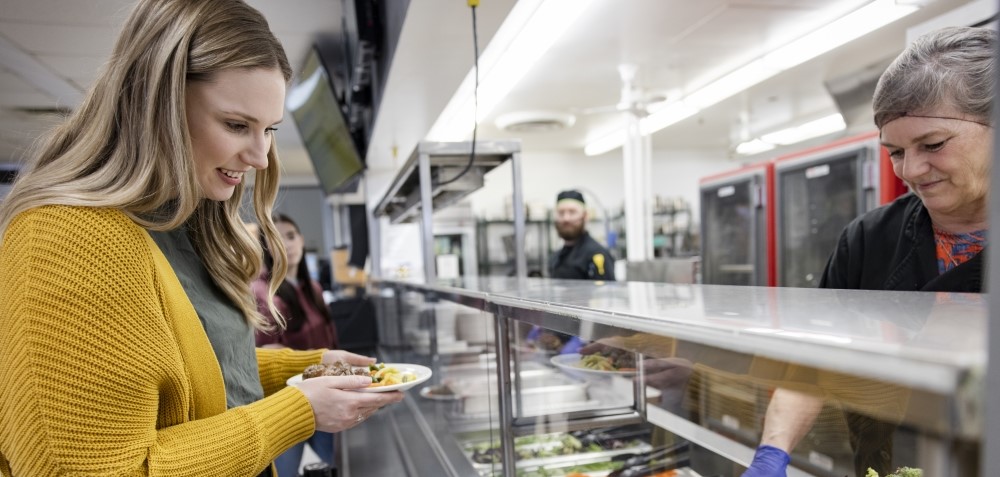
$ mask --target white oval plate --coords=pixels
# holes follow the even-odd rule
[[[578,353],[572,353],[570,354],[564,354],[555,356],[550,359],[551,363],[556,366],[574,372],[578,372],[594,374],[609,375],[636,375],[636,370],[622,371],[606,371],[593,369],[582,366],[580,363],[582,355]]]
[[[363,388],[349,389],[352,391],[372,393],[377,393],[395,391],[401,391],[409,389],[428,380],[433,374],[430,368],[421,365],[402,363],[385,363],[385,367],[394,367],[404,373],[409,372],[416,376],[415,380],[394,385]],[[301,373],[289,378],[286,382],[287,385],[291,385],[296,384],[302,381],[302,375]]]
[[[432,392],[435,386],[427,386],[422,388],[419,393],[421,397],[432,400],[441,401],[453,401],[458,400],[462,398],[462,396],[453,392],[452,394],[436,394]]]

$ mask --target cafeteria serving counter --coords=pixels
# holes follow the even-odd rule
[[[773,392],[780,388],[822,403],[807,435],[793,452],[788,476],[863,476],[862,462],[893,469],[904,466],[923,468],[925,476],[977,475],[983,428],[983,373],[986,361],[986,307],[983,296],[967,294],[831,290],[502,278],[482,278],[429,284],[387,280],[373,282],[383,361],[425,364],[434,369],[433,379],[408,392],[404,402],[376,414],[369,422],[342,434],[341,475],[484,476],[739,475],[752,459]]]

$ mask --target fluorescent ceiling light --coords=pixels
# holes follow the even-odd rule
[[[910,14],[920,8],[914,5],[900,5],[894,0],[876,0],[847,15],[802,37],[795,41],[764,56],[763,60],[772,67],[784,70],[798,65],[808,60],[832,50]]]
[[[651,114],[640,121],[640,132],[645,135],[651,134],[656,131],[664,128],[696,114],[699,110],[699,108],[692,106],[685,101],[671,104],[659,109],[656,113]]]
[[[641,130],[643,134],[652,134],[698,112],[768,79],[783,71],[798,65],[885,26],[918,10],[920,6],[912,4],[897,4],[896,0],[876,0],[786,45],[776,49],[722,77],[688,94],[679,100],[668,104],[661,110],[643,119]],[[618,134],[622,140],[615,145],[608,148],[607,138],[613,135],[600,138],[606,142],[600,147],[585,146],[585,154],[589,150],[601,150],[601,154],[624,144],[624,130]],[[682,108],[684,115],[678,114],[673,108]],[[668,116],[658,117],[661,113]]]
[[[781,70],[771,67],[762,60],[756,60],[728,74],[685,96],[683,101],[689,105],[700,109],[704,109],[732,96],[778,74]]]
[[[533,66],[586,9],[593,0],[519,0],[480,57],[479,63],[480,73],[478,117],[474,117],[475,70],[469,72],[427,135],[427,140],[444,141],[466,140],[471,133],[473,126],[488,115],[530,70]]]
[[[697,113],[699,109],[682,102],[675,102],[659,108],[657,112],[641,119],[639,126],[641,134],[647,135],[687,118]],[[587,143],[584,149],[585,155],[590,156],[600,155],[620,147],[624,144],[626,132],[622,129],[613,131]]]
[[[776,145],[789,145],[809,139],[840,131],[846,129],[846,124],[841,114],[838,113],[805,123],[799,126],[784,129],[768,134],[762,135],[760,139],[768,143]]]
[[[753,155],[773,149],[779,145],[784,146],[844,130],[847,126],[841,114],[837,113],[827,116],[796,126],[773,132],[740,144],[736,148],[736,153],[742,155]]]
[[[768,151],[773,149],[776,147],[774,144],[765,142],[758,138],[750,141],[744,142],[738,145],[736,149],[737,154],[744,155],[752,155]]]
[[[624,144],[625,138],[624,130],[618,130],[610,133],[590,142],[585,146],[584,151],[585,155],[590,156],[599,155],[618,148]]]

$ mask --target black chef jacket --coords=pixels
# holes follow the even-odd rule
[[[915,291],[935,291],[981,293],[983,286],[984,250],[966,262],[942,274],[938,271],[935,240],[930,217],[920,198],[908,193],[887,205],[871,211],[852,221],[841,234],[837,247],[831,256],[819,285],[820,288]]]
[[[930,217],[921,200],[913,194],[907,194],[884,206],[869,212],[853,220],[842,233],[837,246],[829,260],[819,286],[825,288],[873,290],[925,291],[981,293],[984,285],[984,250],[966,262],[942,274],[938,270],[935,239]],[[890,472],[892,468],[893,437],[898,424],[875,419],[849,410],[845,415],[854,452],[855,473],[863,476],[869,467],[881,473]],[[914,326],[923,322],[919,314],[914,314]]]
[[[585,232],[571,245],[566,245],[551,258],[549,269],[552,278],[571,279],[607,280],[611,281],[615,280],[614,273],[614,260],[608,250],[593,239],[589,233]]]

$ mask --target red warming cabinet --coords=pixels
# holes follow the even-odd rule
[[[817,287],[829,256],[834,249],[841,232],[850,221],[863,213],[890,202],[906,191],[905,185],[894,176],[887,152],[880,144],[877,131],[840,140],[775,159],[774,164],[775,203],[773,225],[776,244],[775,264],[777,286],[806,287]]]
[[[906,186],[894,176],[886,150],[880,146],[877,131],[843,139],[728,172],[703,178],[700,182],[702,258],[702,283],[709,284],[808,287],[817,286],[827,260],[845,226],[858,215],[891,201],[906,192]]]
[[[708,284],[764,286],[773,284],[774,273],[770,258],[773,254],[773,240],[769,217],[769,207],[773,204],[772,163],[762,163],[707,177],[700,180],[701,222],[702,282]]]

